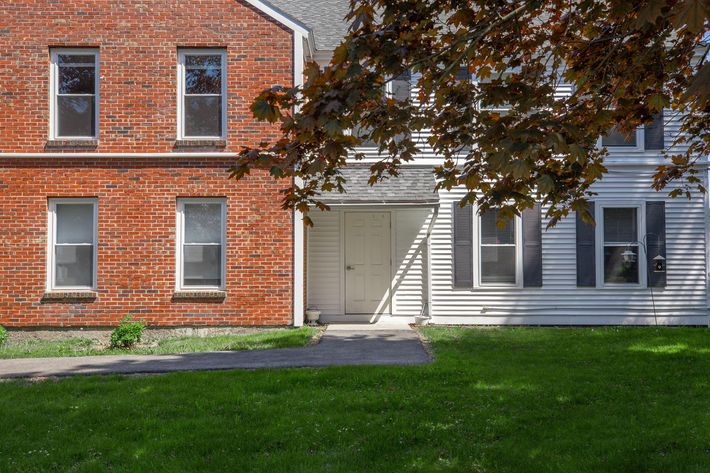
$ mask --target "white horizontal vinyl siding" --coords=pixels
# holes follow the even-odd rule
[[[340,213],[336,211],[330,212],[313,211],[310,215],[314,223],[313,227],[307,230],[308,234],[307,239],[307,306],[317,308],[325,314],[337,314],[342,313],[341,304],[341,274],[343,265],[341,257],[341,240]]]
[[[492,323],[501,323],[501,318],[535,317],[535,323],[542,323],[537,318],[547,316],[577,316],[590,318],[653,316],[651,293],[648,288],[577,288],[576,283],[576,229],[573,215],[560,222],[556,227],[546,230],[547,220],[543,219],[543,287],[514,289],[452,289],[451,203],[463,196],[463,190],[441,193],[441,208],[432,235],[432,281],[434,322],[439,318],[475,318],[477,323],[485,323],[485,317],[491,317]],[[668,199],[665,193],[658,193],[649,188],[653,168],[625,168],[614,168],[593,188],[598,194],[595,199],[618,203],[657,200],[666,200],[667,266],[667,287],[652,289],[658,316],[703,316],[706,312],[705,236],[705,206],[703,197],[699,194],[692,199]]]
[[[432,212],[430,209],[415,209],[411,210],[400,210],[393,212],[395,223],[393,227],[395,247],[395,257],[393,261],[393,315],[405,315],[414,316],[420,314],[426,302],[427,293],[426,280],[426,256],[427,252],[426,233]]]

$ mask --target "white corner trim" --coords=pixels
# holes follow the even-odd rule
[[[304,256],[305,242],[305,231],[303,221],[304,214],[296,208],[293,212],[293,321],[294,327],[299,327],[303,325],[305,305],[304,294],[304,280],[305,260]],[[303,71],[305,59],[304,57],[303,42],[304,34],[299,31],[294,31],[293,38],[293,87],[300,86],[303,84]],[[298,185],[302,184],[301,178],[294,178],[294,184]]]

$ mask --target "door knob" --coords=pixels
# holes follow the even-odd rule
[[[355,268],[354,266],[348,265],[347,264],[346,269],[349,271],[356,269]]]

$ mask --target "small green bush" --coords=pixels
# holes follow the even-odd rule
[[[112,331],[110,341],[111,348],[131,348],[140,341],[146,325],[141,322],[133,322],[132,317],[128,316],[122,320],[121,324]]]
[[[8,336],[7,331],[3,326],[0,326],[0,346],[3,346],[7,340]]]

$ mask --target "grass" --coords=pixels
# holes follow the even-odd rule
[[[203,337],[187,336],[183,337],[167,338],[159,341],[156,346],[140,346],[130,349],[119,349],[97,348],[90,339],[82,338],[76,338],[59,341],[36,340],[14,343],[10,342],[0,348],[0,359],[17,358],[78,356],[124,354],[168,354],[213,351],[251,350],[296,347],[302,347],[308,345],[315,334],[317,330],[309,327],[303,327],[298,329],[273,331],[244,335],[227,335]]]
[[[118,471],[381,472],[710,472],[710,331],[703,329],[606,328],[602,329],[488,329],[426,328],[437,360],[431,365],[408,367],[358,367],[181,373],[158,376],[81,377],[36,383],[10,382],[0,384],[0,471]]]

